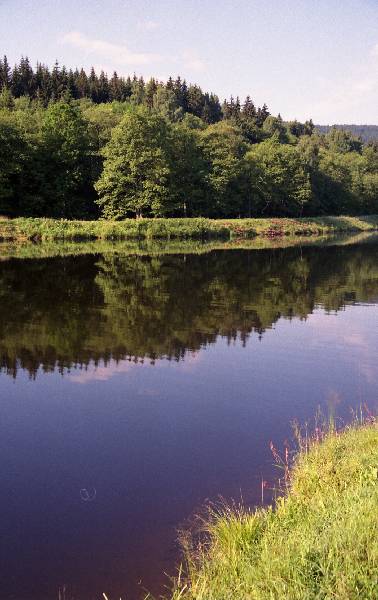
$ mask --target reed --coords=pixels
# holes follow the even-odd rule
[[[183,240],[187,239],[202,240],[221,239],[225,240],[253,238],[259,236],[271,239],[277,239],[287,236],[316,236],[341,232],[364,232],[378,229],[378,215],[350,217],[343,216],[289,219],[284,218],[272,219],[223,219],[216,220],[203,218],[135,219],[128,219],[121,221],[108,221],[104,220],[90,221],[64,220],[39,218],[0,219],[0,241],[51,241],[62,240],[66,241],[121,240]]]

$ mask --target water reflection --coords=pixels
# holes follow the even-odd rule
[[[327,311],[338,310],[348,304],[362,302],[374,302],[378,297],[378,246],[374,244],[320,248],[296,248],[254,251],[217,251],[202,255],[145,256],[125,255],[86,255],[75,257],[60,257],[41,260],[10,260],[0,264],[0,366],[14,377],[20,367],[35,376],[40,366],[45,371],[69,369],[102,360],[105,366],[110,359],[153,360],[162,358],[178,360],[186,355],[216,341],[219,334],[230,341],[238,337],[245,345],[252,332],[261,335],[281,318],[306,317],[320,304]]]
[[[350,408],[365,402],[377,409],[378,245],[374,243],[349,246],[309,247],[280,249],[217,251],[199,254],[136,255],[115,250],[105,253],[0,262],[0,463],[0,600],[54,600],[65,585],[67,599],[98,600],[104,590],[112,598],[141,598],[145,587],[159,594],[168,582],[163,572],[173,572],[177,560],[176,527],[208,499],[235,498],[252,505],[261,501],[261,478],[272,483],[276,476],[269,449],[270,439],[279,447],[291,434],[291,420],[311,420],[319,406],[341,418],[348,418]]]

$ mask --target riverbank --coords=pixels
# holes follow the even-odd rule
[[[221,219],[217,220],[201,218],[185,219],[127,219],[123,221],[78,221],[32,218],[0,219],[0,241],[24,242],[29,241],[56,241],[60,240],[81,241],[105,240],[192,239],[202,240],[215,239],[227,240],[252,238],[259,236],[272,239],[287,236],[315,236],[347,232],[362,232],[378,230],[378,215],[354,217],[342,216],[334,217],[330,216],[292,219],[281,218],[271,219]]]
[[[374,243],[378,240],[378,232],[374,231],[321,235],[289,235],[273,237],[257,236],[253,238],[213,239],[200,240],[196,239],[178,239],[108,240],[104,239],[90,240],[46,240],[38,243],[28,240],[0,241],[0,260],[2,261],[13,258],[24,259],[39,259],[68,256],[76,256],[92,254],[135,256],[145,256],[188,255],[193,254],[200,255],[216,251],[225,251],[244,250],[249,251],[283,249],[298,247],[303,248],[307,246],[315,247],[340,246]]]
[[[309,451],[302,450],[292,470],[289,492],[279,500],[275,509],[261,509],[253,513],[245,510],[225,510],[213,518],[205,528],[204,541],[201,547],[187,547],[187,577],[180,576],[171,600],[244,600],[248,598],[255,600],[280,600],[285,597],[294,600],[332,598],[336,600],[373,599],[378,598],[378,426],[374,423],[357,428],[353,426],[340,434],[330,433],[322,442],[313,442]]]

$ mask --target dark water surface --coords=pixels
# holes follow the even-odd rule
[[[66,585],[65,599],[101,599],[103,591],[113,598],[138,599],[145,588],[159,593],[167,582],[163,571],[173,573],[177,559],[176,528],[207,500],[222,497],[256,505],[261,499],[261,477],[273,482],[276,475],[269,449],[270,439],[279,447],[291,434],[291,421],[311,419],[319,406],[345,420],[351,408],[363,403],[378,409],[378,243],[262,250],[221,250],[200,254],[140,256],[114,252],[42,259],[9,259],[0,261],[0,600],[56,600]]]

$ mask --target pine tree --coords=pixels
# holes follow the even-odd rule
[[[183,109],[184,113],[188,112],[189,108],[189,99],[188,88],[187,84],[185,80],[183,80],[181,87],[181,108]]]
[[[107,76],[102,69],[98,82],[98,100],[97,98],[98,103],[104,103],[109,101],[109,84]]]
[[[91,93],[90,85],[86,72],[82,68],[76,77],[76,84],[78,92],[78,96],[79,98],[90,97],[90,91]]]
[[[176,99],[177,105],[185,112],[187,109],[187,93],[186,82],[184,87],[184,85],[181,81],[181,79],[179,75],[175,80],[173,89]]]
[[[129,75],[126,79],[122,79],[121,84],[121,91],[122,101],[124,101],[130,98],[132,93],[132,82],[130,77]]]
[[[229,101],[225,100],[222,107],[223,118],[226,119],[231,119],[234,117],[235,111],[235,102],[233,97],[232,94]]]
[[[196,85],[190,85],[188,89],[188,112],[196,116],[201,117],[205,102],[204,95],[200,87]]]
[[[4,87],[9,88],[10,88],[11,84],[11,70],[6,56],[5,54],[2,61],[0,58],[0,89]]]
[[[212,119],[211,110],[211,106],[210,108],[208,97],[207,99],[205,94],[205,102],[202,111],[201,117],[205,122],[205,123],[209,124],[212,122],[211,117]]]
[[[150,109],[153,107],[154,99],[154,97],[156,93],[158,87],[155,79],[153,78],[152,77],[146,85],[145,90],[145,102],[146,106]]]
[[[98,103],[99,93],[99,83],[98,78],[95,71],[93,67],[92,66],[90,73],[89,80],[88,78],[89,88],[89,95],[93,102]]]
[[[241,111],[241,106],[239,96],[237,96],[236,99],[234,111],[234,118],[239,119]]]
[[[218,96],[212,93],[211,92],[209,99],[209,104],[211,111],[211,123],[215,123],[221,120],[222,116],[222,111],[219,100]]]
[[[34,75],[33,70],[30,65],[28,57],[22,57],[18,69],[18,86],[17,93],[14,95],[17,97],[25,95],[33,96],[34,90]]]
[[[67,76],[66,85],[66,93],[73,99],[77,99],[78,97],[77,89],[76,84],[75,77],[75,73],[74,73],[71,68],[68,72]]]
[[[109,100],[112,101],[120,101],[121,99],[121,86],[120,81],[118,75],[116,71],[114,71],[112,76],[109,82]]]
[[[256,108],[250,96],[248,94],[243,105],[242,114],[243,118],[248,119],[252,120],[250,121],[255,121],[257,114]]]
[[[262,108],[258,108],[256,122],[259,127],[262,127],[263,124],[266,119],[270,114],[268,110],[267,106],[264,102]]]
[[[52,95],[52,86],[51,77],[48,68],[40,63],[37,63],[36,71],[35,76],[35,84],[36,90],[35,95],[36,99],[40,101],[43,106],[47,106]]]
[[[142,105],[144,101],[145,93],[145,86],[143,77],[137,78],[135,73],[131,85],[132,91],[130,99],[131,103],[137,106]]]
[[[56,59],[51,75],[51,82],[52,94],[51,99],[56,100],[60,99],[64,91],[64,86],[63,81],[61,77],[60,69],[58,61]]]

